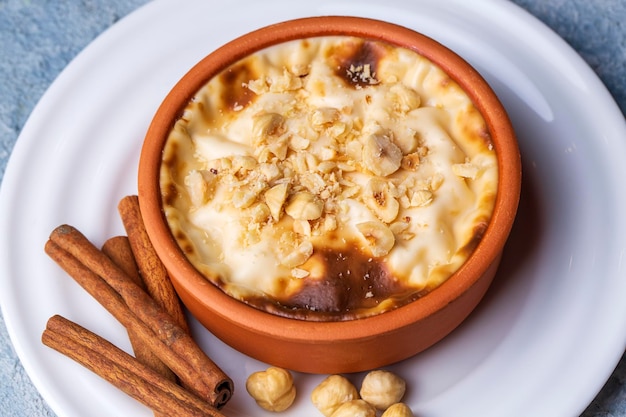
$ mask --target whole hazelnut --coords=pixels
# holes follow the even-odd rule
[[[286,410],[294,401],[296,393],[292,375],[286,370],[278,367],[271,367],[264,371],[256,372],[250,375],[246,382],[246,389],[259,406],[266,410],[277,412]]]
[[[346,378],[340,375],[330,375],[322,381],[319,385],[315,387],[311,394],[311,400],[318,410],[326,417],[330,417],[342,404],[359,398],[358,392],[354,385]]]
[[[375,370],[368,373],[363,380],[360,392],[360,397],[380,410],[384,410],[393,404],[399,402],[405,394],[406,384],[404,380],[392,372],[384,370]]]

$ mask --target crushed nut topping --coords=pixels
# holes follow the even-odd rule
[[[220,275],[219,282],[242,299],[251,294],[297,293],[305,283],[335,272],[328,260],[319,256],[320,249],[362,252],[366,258],[381,262],[406,286],[428,288],[445,279],[439,265],[461,264],[465,256],[456,253],[474,234],[473,220],[490,216],[492,200],[478,197],[494,194],[497,181],[497,165],[492,145],[485,141],[485,124],[467,96],[448,79],[436,66],[413,52],[352,38],[331,37],[319,39],[269,48],[231,67],[240,72],[231,77],[244,82],[229,85],[227,94],[215,80],[208,83],[191,102],[172,131],[164,155],[162,179],[166,215],[177,236],[190,249],[189,257],[208,276]],[[378,310],[385,307],[377,293],[366,288],[362,297]],[[466,218],[467,224],[456,227],[457,218]],[[275,277],[258,278],[259,270]],[[344,280],[350,270],[336,272]],[[313,311],[320,306],[306,306]]]

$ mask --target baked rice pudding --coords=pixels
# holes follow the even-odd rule
[[[178,244],[196,269],[230,296],[270,313],[297,319],[333,321],[365,317],[391,310],[423,296],[449,278],[468,259],[487,228],[495,203],[498,179],[497,156],[485,121],[468,96],[442,69],[416,52],[385,43],[347,36],[328,36],[291,41],[263,49],[235,63],[207,82],[192,98],[172,128],[164,148],[160,182],[164,214]]]

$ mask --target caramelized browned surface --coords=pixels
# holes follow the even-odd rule
[[[345,81],[348,86],[361,87],[377,83],[376,74],[379,60],[385,55],[383,44],[370,42],[364,40],[356,39],[352,43],[341,45],[341,48],[334,48],[328,51],[327,60],[336,68],[335,72],[337,76]]]
[[[387,310],[399,307],[420,297],[426,291],[418,291],[393,277],[381,260],[367,257],[357,248],[353,248],[340,251],[325,248],[316,251],[313,256],[313,262],[318,262],[323,266],[326,273],[322,278],[303,278],[301,288],[293,295],[280,299],[271,299],[267,297],[255,297],[245,300],[248,304],[275,314],[288,317],[316,321],[339,321],[363,316],[369,310],[384,302],[388,304]]]

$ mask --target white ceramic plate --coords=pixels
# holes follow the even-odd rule
[[[460,328],[434,348],[390,368],[408,380],[407,401],[418,416],[536,416],[569,417],[580,414],[608,378],[624,350],[626,337],[626,270],[626,203],[623,188],[626,128],[622,114],[595,75],[563,41],[527,13],[505,1],[320,0],[304,2],[274,0],[254,1],[156,0],[127,17],[96,40],[68,66],[39,103],[19,138],[5,175],[1,196],[0,277],[3,313],[16,350],[38,389],[57,414],[64,417],[125,415],[151,416],[149,411],[75,363],[42,345],[39,338],[50,315],[63,314],[128,350],[126,333],[109,315],[42,253],[49,231],[63,222],[75,225],[97,244],[123,231],[115,207],[122,196],[136,192],[136,169],[142,136],[160,100],[189,67],[219,45],[254,28],[295,17],[329,14],[345,14],[374,17],[398,23],[428,34],[461,54],[481,71],[500,96],[518,132],[524,163],[524,192],[520,212],[499,273],[483,303]],[[193,321],[193,331],[204,349],[238,384],[234,398],[224,411],[230,416],[264,415],[244,391],[245,376],[265,366],[226,347]],[[316,415],[308,395],[323,376],[297,375],[299,395],[296,404],[284,416]],[[349,376],[358,384],[362,375]]]

